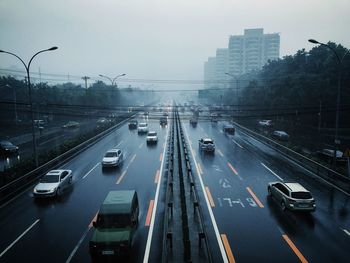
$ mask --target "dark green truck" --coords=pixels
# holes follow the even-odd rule
[[[132,190],[126,191],[110,191],[102,204],[97,217],[96,222],[93,223],[94,228],[94,232],[89,244],[90,254],[93,259],[106,256],[120,256],[124,257],[129,255],[132,247],[133,239],[135,233],[138,225],[139,207],[137,195],[136,191]]]

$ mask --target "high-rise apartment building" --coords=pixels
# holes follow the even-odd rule
[[[235,75],[239,76],[240,75],[256,69],[260,69],[270,60],[274,60],[279,58],[280,42],[280,37],[278,33],[268,34],[264,34],[262,27],[257,29],[244,29],[244,35],[238,35],[230,36],[228,49],[229,51],[229,58],[228,69],[229,73]]]
[[[204,63],[204,84],[205,88],[209,88],[214,86],[216,79],[216,57],[209,57],[207,61]]]
[[[229,58],[228,54],[228,49],[226,48],[218,48],[216,51],[216,84],[215,86],[219,88],[224,88],[228,87],[229,76],[224,73],[228,72],[228,58]]]

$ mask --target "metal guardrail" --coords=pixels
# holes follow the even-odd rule
[[[299,153],[294,151],[283,145],[282,145],[275,141],[249,129],[241,125],[236,122],[233,122],[234,125],[244,131],[251,136],[263,143],[273,148],[297,163],[306,169],[317,175],[325,180],[330,182],[345,191],[350,192],[350,178],[347,177],[313,160],[306,157]]]
[[[0,188],[0,205],[12,197],[16,195],[25,189],[36,180],[44,174],[49,170],[60,165],[65,162],[71,159],[84,150],[104,137],[109,134],[129,120],[131,118],[135,116],[135,113],[124,116],[126,118],[115,125],[111,127],[97,135],[78,145],[41,166],[13,181]]]
[[[203,217],[199,201],[198,193],[196,187],[195,181],[193,177],[192,166],[190,156],[190,151],[188,150],[188,146],[187,141],[184,134],[180,119],[180,117],[177,112],[177,116],[179,123],[179,128],[181,140],[181,144],[184,154],[184,160],[186,168],[186,173],[188,181],[190,184],[190,191],[192,200],[194,215],[197,220],[198,226],[197,232],[198,236],[198,245],[201,249],[203,241],[204,242],[206,254],[207,254],[207,262],[212,262],[212,259],[209,247],[207,236],[203,226]]]

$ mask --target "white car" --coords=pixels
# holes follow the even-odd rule
[[[147,133],[148,131],[148,124],[146,123],[139,123],[138,128],[138,133]]]
[[[261,120],[258,122],[260,126],[269,127],[273,126],[273,124],[272,120]]]
[[[149,131],[147,135],[146,142],[147,140],[147,144],[153,143],[157,143],[158,139],[157,134],[155,131]]]
[[[41,178],[39,182],[35,187],[33,191],[34,196],[37,197],[50,197],[54,196],[61,195],[64,189],[71,185],[73,176],[71,170],[53,170],[49,172],[45,175],[45,176]]]
[[[113,167],[117,166],[122,162],[123,158],[123,154],[122,150],[118,149],[109,149],[105,154],[102,160],[102,167]]]

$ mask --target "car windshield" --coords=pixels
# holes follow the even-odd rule
[[[206,140],[208,141],[204,141],[204,144],[213,144],[213,141],[212,141]]]
[[[143,123],[139,124],[139,127],[147,127],[147,124]]]
[[[149,131],[148,136],[156,136],[157,135],[156,132],[150,132]]]
[[[99,214],[96,222],[98,227],[101,228],[123,228],[131,225],[131,221],[130,216],[124,214],[114,215],[107,215]]]
[[[292,192],[291,195],[292,198],[299,199],[311,199],[312,197],[310,193],[308,192]]]
[[[105,157],[117,157],[117,153],[115,152],[107,152],[105,155]]]
[[[51,174],[50,175],[46,175],[42,178],[40,182],[43,183],[54,183],[59,182],[59,175],[55,175]]]

